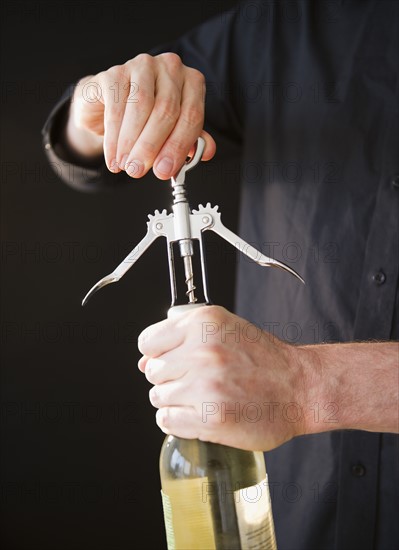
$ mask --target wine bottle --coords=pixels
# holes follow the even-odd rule
[[[165,523],[168,550],[250,550],[277,550],[270,498],[263,452],[252,452],[198,440],[187,440],[170,435],[165,438],[160,457],[160,472]]]

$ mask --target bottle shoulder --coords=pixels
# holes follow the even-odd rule
[[[202,477],[213,478],[223,476],[228,472],[235,473],[241,472],[240,476],[246,479],[245,486],[251,481],[258,482],[260,478],[266,478],[264,457],[262,452],[243,450],[218,444],[192,439],[193,440],[184,439],[173,436],[167,436],[163,444],[160,457],[160,464],[161,474],[174,478],[193,478]]]

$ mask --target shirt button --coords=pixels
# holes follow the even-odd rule
[[[386,278],[386,276],[383,271],[378,271],[380,272],[375,273],[372,278],[375,284],[379,286],[383,284],[385,282]]]
[[[358,463],[359,464],[352,465],[351,468],[351,472],[354,477],[362,477],[365,475],[366,471],[365,467],[362,464]]]
[[[395,174],[397,175],[394,175],[391,181],[392,186],[395,188],[399,188],[399,174]]]

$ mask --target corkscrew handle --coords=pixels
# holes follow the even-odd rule
[[[202,157],[205,147],[205,141],[202,137],[198,137],[196,144],[196,148],[193,157],[184,163],[182,167],[172,179],[172,187],[174,188],[179,185],[184,185],[185,181],[185,174],[199,163]]]
[[[190,215],[190,209],[186,195],[185,182],[185,174],[200,162],[205,148],[205,140],[201,137],[199,137],[196,144],[196,149],[192,158],[186,162],[177,174],[171,179],[172,191],[174,199],[172,208],[174,216],[174,235],[179,245],[180,255],[184,263],[184,267],[185,281],[187,288],[186,294],[190,303],[196,303],[194,277],[192,259],[194,252],[191,230]],[[175,275],[171,274],[172,278]]]

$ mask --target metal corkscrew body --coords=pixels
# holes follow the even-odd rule
[[[217,234],[255,262],[262,266],[277,267],[289,272],[304,283],[302,277],[294,270],[283,263],[266,256],[235,234],[222,224],[220,213],[217,206],[212,207],[209,202],[206,206],[199,205],[197,209],[191,211],[186,197],[185,174],[200,162],[205,146],[204,138],[198,137],[196,148],[194,156],[184,164],[177,174],[171,179],[173,199],[172,212],[168,214],[166,210],[148,215],[147,230],[146,235],[114,271],[100,280],[91,288],[82,301],[82,305],[86,304],[90,297],[98,290],[111,283],[118,282],[158,237],[165,237],[167,241],[167,248],[172,300],[170,306],[175,306],[177,297],[175,263],[173,249],[173,244],[178,243],[179,252],[184,264],[184,271],[188,303],[194,304],[197,300],[195,293],[196,287],[194,279],[193,264],[194,249],[193,241],[198,239],[199,245],[203,292],[206,303],[210,303],[206,278],[205,257],[202,235],[204,231],[211,230]]]

